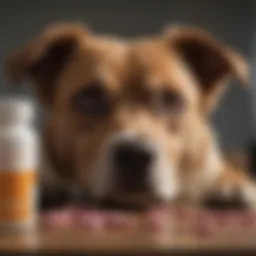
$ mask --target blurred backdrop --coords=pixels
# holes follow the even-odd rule
[[[0,50],[0,60],[2,65],[7,55],[14,49],[22,44],[29,38],[37,34],[44,26],[57,21],[82,21],[98,32],[115,34],[130,37],[159,32],[167,25],[180,23],[200,26],[208,30],[221,40],[241,52],[256,69],[256,11],[256,1],[252,0],[206,0],[156,0],[152,1],[146,0],[129,1],[121,0],[68,0],[54,1],[24,0],[20,1],[14,0],[3,0],[0,9],[0,29],[1,33]],[[219,134],[224,149],[243,149],[254,136],[254,110],[256,106],[253,101],[254,93],[244,90],[234,83],[229,89],[219,109],[213,116],[213,122]],[[29,88],[8,87],[3,74],[0,77],[0,94],[24,94],[34,96]],[[252,78],[256,79],[255,71]],[[41,118],[38,121],[40,125]]]

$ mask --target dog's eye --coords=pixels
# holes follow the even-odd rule
[[[74,106],[76,110],[77,110],[84,115],[88,116],[89,117],[102,117],[109,113],[110,109],[110,104],[107,93],[105,91],[102,87],[103,86],[95,85],[90,85],[76,94],[74,100]]]
[[[174,91],[162,91],[160,94],[159,98],[159,102],[158,107],[161,112],[170,112],[170,111],[175,114],[179,114],[180,113],[184,110],[185,106],[185,101],[183,97],[178,92]]]

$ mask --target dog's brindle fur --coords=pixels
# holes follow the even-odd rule
[[[245,173],[232,170],[222,158],[214,133],[209,122],[209,118],[226,86],[230,75],[236,78],[244,84],[248,83],[249,72],[245,60],[235,52],[219,42],[206,32],[197,28],[176,27],[168,29],[163,33],[154,37],[129,40],[97,35],[79,24],[57,24],[49,27],[38,36],[9,57],[6,63],[6,74],[14,82],[19,82],[24,79],[30,79],[35,88],[46,114],[44,144],[47,167],[42,172],[44,183],[56,186],[61,182],[70,182],[84,186],[90,191],[95,185],[91,178],[96,163],[98,163],[102,145],[112,136],[121,132],[128,132],[142,138],[157,142],[170,160],[172,167],[169,171],[175,173],[175,179],[169,182],[177,188],[168,199],[182,197],[199,202],[207,196],[217,193],[233,198],[238,189],[240,199],[249,207],[256,207],[255,185]],[[75,109],[73,104],[76,93],[92,85],[99,86],[107,92],[109,112],[99,118],[87,116]],[[161,102],[160,94],[175,92],[174,102]],[[153,103],[158,101],[162,108],[158,109]]]

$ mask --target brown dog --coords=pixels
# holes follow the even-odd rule
[[[125,203],[152,203],[158,201],[168,201],[180,197],[198,202],[215,192],[231,199],[239,194],[239,198],[249,207],[256,207],[256,189],[250,178],[241,172],[231,170],[223,160],[213,131],[209,123],[209,118],[227,84],[229,76],[234,76],[244,83],[248,82],[248,66],[242,57],[213,38],[206,32],[196,28],[174,27],[155,37],[127,40],[96,35],[78,24],[60,24],[51,26],[41,34],[15,53],[7,60],[6,73],[13,81],[18,82],[27,78],[31,80],[41,101],[46,114],[44,143],[47,161],[51,166],[43,170],[48,183],[54,186],[59,182],[86,187],[96,199],[105,199]]]

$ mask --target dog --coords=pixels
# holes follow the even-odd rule
[[[20,84],[24,79],[30,81],[45,112],[45,123],[43,139],[43,165],[41,173],[41,179],[43,186],[50,188],[61,186],[85,188],[96,202],[110,202],[122,205],[152,205],[160,202],[164,204],[180,198],[195,203],[201,203],[217,195],[230,201],[238,199],[248,208],[256,208],[256,191],[255,183],[249,175],[234,169],[226,162],[218,144],[218,140],[209,120],[210,115],[216,108],[228,84],[230,78],[235,78],[243,85],[249,85],[249,66],[244,58],[201,28],[177,26],[171,27],[156,35],[132,39],[126,39],[115,36],[98,35],[82,24],[68,23],[61,23],[48,26],[36,37],[11,54],[6,61],[5,73],[12,83]]]

